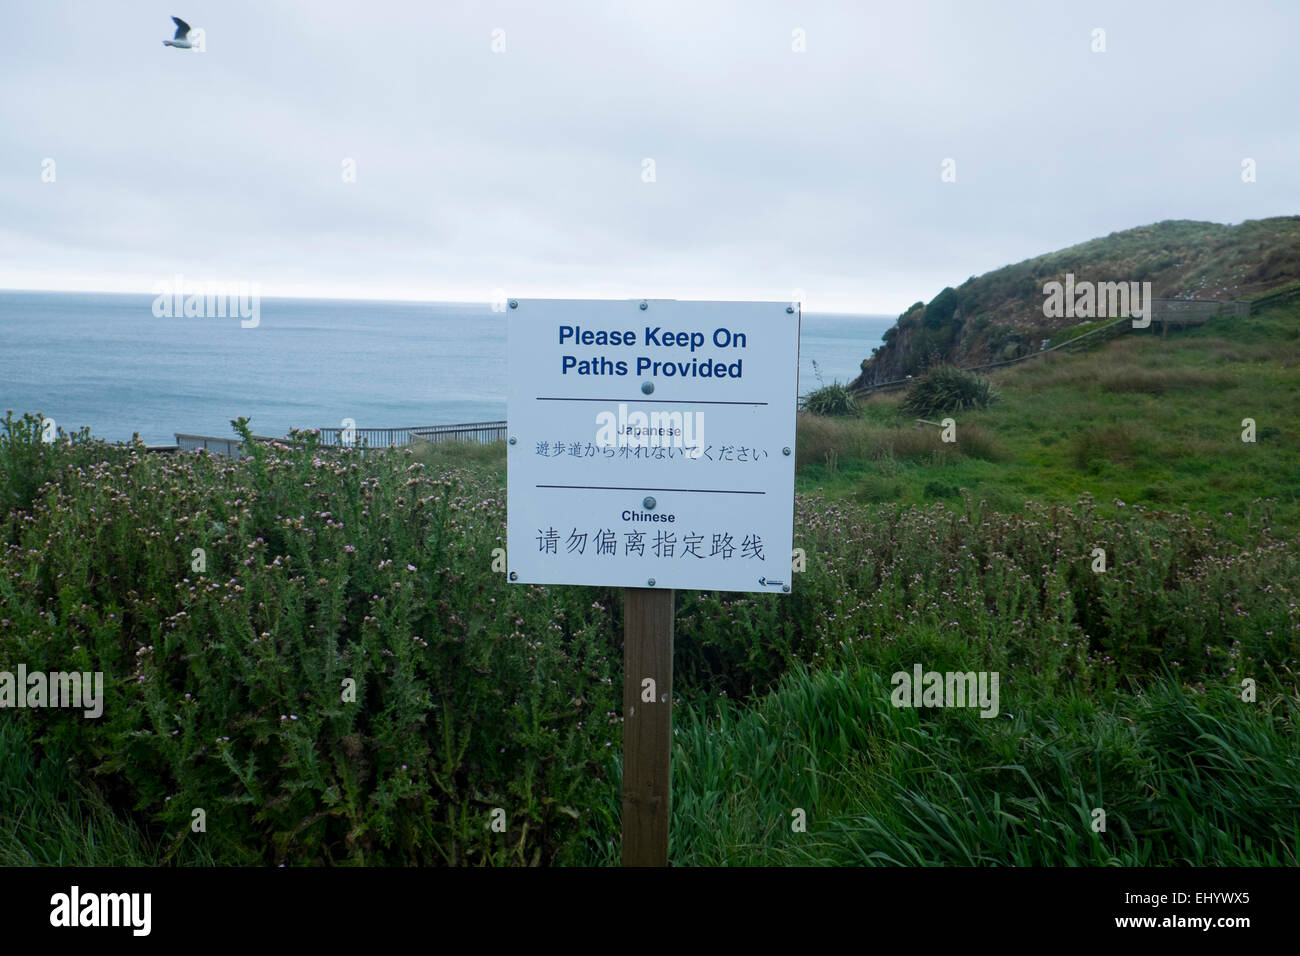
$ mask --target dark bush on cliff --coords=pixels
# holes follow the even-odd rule
[[[909,387],[901,408],[907,413],[924,416],[940,412],[959,411],[986,407],[997,399],[997,394],[987,379],[953,366],[939,366],[915,380]]]

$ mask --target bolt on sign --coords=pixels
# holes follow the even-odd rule
[[[716,302],[661,300],[509,300],[508,477],[508,563],[511,582],[780,593],[791,591],[794,456],[800,314],[789,302]]]

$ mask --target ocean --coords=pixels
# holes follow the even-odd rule
[[[229,438],[231,418],[247,416],[254,434],[282,436],[292,428],[338,427],[344,418],[352,418],[358,427],[407,427],[505,419],[506,317],[483,303],[433,303],[263,298],[257,328],[242,328],[239,318],[156,318],[153,295],[0,291],[0,409],[43,414],[67,432],[89,425],[92,435],[112,441],[128,441],[136,432],[146,444],[172,444],[176,432]],[[895,317],[879,315],[823,315],[804,313],[801,325],[799,390],[801,395],[825,383],[850,381]]]

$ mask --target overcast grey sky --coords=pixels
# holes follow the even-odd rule
[[[1232,222],[1300,212],[1300,4],[1161,2],[770,3],[676,2],[240,2],[209,0],[116,3],[18,0],[5,4],[0,49],[0,287],[145,291],[178,272],[193,280],[261,282],[263,294],[486,300],[499,288],[514,296],[784,299],[802,288],[806,309],[895,313],[968,276],[1113,231],[1172,217]],[[173,13],[205,31],[205,52],[166,49]],[[1256,161],[1256,183],[1241,181],[1244,158]],[[943,160],[955,160],[956,182],[941,181]],[[355,160],[356,182],[343,182],[343,160]],[[43,160],[54,159],[54,182],[43,182]],[[504,52],[493,52],[494,30],[504,31]],[[1096,27],[1104,30],[1105,52],[1094,52]]]

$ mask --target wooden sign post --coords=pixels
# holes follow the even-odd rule
[[[668,862],[668,841],[671,806],[672,683],[674,622],[674,591],[669,589],[629,588],[625,590],[623,713],[624,752],[622,796],[623,866],[666,866]]]
[[[667,866],[671,792],[674,589],[790,594],[799,317],[797,303],[561,300],[508,300],[508,340],[507,563],[510,582],[625,588],[623,831],[622,859],[625,866]]]

